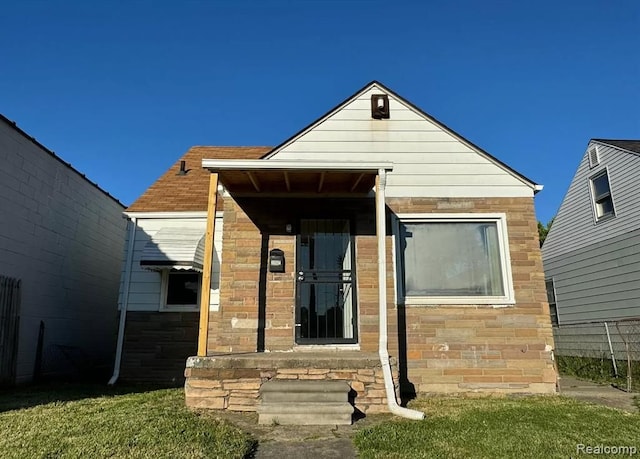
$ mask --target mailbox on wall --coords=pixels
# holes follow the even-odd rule
[[[285,261],[284,252],[281,250],[276,248],[271,250],[269,254],[269,271],[273,273],[285,273]]]

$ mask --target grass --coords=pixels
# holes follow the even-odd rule
[[[588,404],[560,397],[531,397],[514,399],[509,398],[461,399],[439,398],[415,401],[411,406],[426,412],[427,416],[424,421],[391,420],[360,431],[356,434],[355,443],[362,458],[565,458],[586,455],[577,451],[577,444],[635,447],[640,455],[640,415]]]
[[[146,390],[141,388],[106,388],[102,386],[63,386],[57,385],[0,392],[0,458],[243,458],[253,450],[255,442],[249,435],[209,414],[194,413],[185,408],[183,391],[179,389]],[[428,417],[422,421],[410,421],[394,418],[358,431],[353,440],[362,458],[563,458],[589,455],[576,451],[577,444],[635,447],[640,452],[640,415],[588,404],[561,397],[528,397],[524,398],[437,398],[413,401],[412,407],[425,411]]]
[[[31,388],[0,392],[0,458],[206,458],[242,458],[253,448],[254,442],[249,435],[226,423],[191,412],[184,406],[184,392],[180,389],[166,389],[127,393],[126,387],[108,391],[105,387],[51,386],[43,388]]]

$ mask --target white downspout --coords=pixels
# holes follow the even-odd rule
[[[386,224],[385,199],[386,171],[383,169],[379,169],[376,184],[376,191],[375,195],[376,203],[376,229],[378,248],[378,279],[379,301],[379,354],[382,367],[388,407],[391,413],[407,418],[417,420],[424,419],[425,415],[423,412],[402,407],[397,404],[388,351],[388,341],[386,285]]]
[[[129,236],[127,252],[127,257],[125,267],[124,288],[122,300],[122,307],[120,312],[116,351],[113,374],[111,378],[108,382],[108,386],[115,384],[119,377],[123,346],[126,316],[128,305],[131,280],[131,275],[133,259],[133,253],[136,233],[137,219],[132,216],[129,226]]]

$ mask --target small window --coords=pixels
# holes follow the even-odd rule
[[[545,284],[546,288],[547,296],[550,312],[551,322],[552,326],[559,326],[556,300],[555,284],[553,278],[545,279]]]
[[[595,213],[596,217],[596,221],[606,218],[615,216],[614,206],[607,171],[606,169],[591,178],[591,184]]]
[[[510,304],[514,302],[506,233],[506,223],[504,218],[499,216],[466,216],[424,217],[400,216],[399,248],[403,269],[403,291],[406,304]]]
[[[198,306],[200,293],[201,275],[194,271],[182,271],[164,270],[162,274],[163,299],[162,304],[162,309],[167,310],[197,310]]]
[[[593,145],[589,147],[588,152],[590,168],[592,168],[596,167],[599,163],[599,153],[597,145]]]

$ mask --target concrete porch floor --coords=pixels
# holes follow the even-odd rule
[[[354,351],[329,350],[311,351],[231,353],[210,354],[205,357],[190,357],[188,365],[194,368],[239,369],[297,368],[330,368],[361,369],[376,368],[380,366],[380,360],[377,353]],[[392,358],[391,363],[395,363]]]

